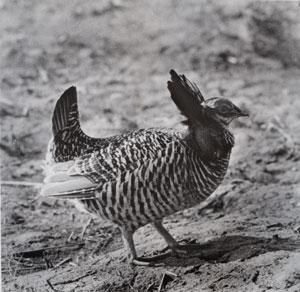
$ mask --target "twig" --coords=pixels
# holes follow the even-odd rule
[[[53,265],[50,259],[49,261],[45,255],[44,254],[44,259],[46,263],[48,269],[51,268],[53,268]]]
[[[54,264],[54,268],[58,267],[64,264],[65,263],[66,263],[72,260],[72,258],[70,257],[68,258],[67,258],[61,261],[55,265]]]
[[[79,263],[79,256],[77,254],[76,259],[75,261],[77,262],[75,263],[78,267]]]
[[[93,256],[94,254],[98,249],[101,244],[102,244],[101,241],[100,241],[96,242],[96,243],[92,250],[90,254],[90,256]]]
[[[171,272],[167,271],[163,274],[163,276],[160,283],[158,290],[158,292],[161,292],[162,290],[166,285],[168,283],[171,281],[173,281],[177,276],[177,275]]]
[[[34,182],[18,181],[1,181],[1,185],[5,185],[18,186],[31,186],[37,188],[41,188],[43,184],[42,183]]]
[[[18,268],[16,269],[16,273],[20,271],[29,271],[40,270],[44,270],[45,266],[44,268],[44,264],[43,266],[35,266],[23,268]],[[12,272],[10,268],[8,269],[3,269],[2,268],[1,273],[7,273],[11,274],[11,272]]]
[[[108,292],[112,286],[112,284],[109,284],[108,288],[103,292]]]
[[[52,290],[56,292],[60,292],[54,288],[49,279],[45,281],[47,282],[47,283]]]
[[[154,289],[155,283],[156,282],[154,282],[150,284],[147,289],[146,292],[152,291]]]
[[[95,269],[94,271],[90,271],[84,275],[78,277],[73,279],[70,279],[66,281],[60,282],[58,282],[52,285],[55,285],[53,286],[57,285],[61,285],[73,283],[78,281],[86,277],[96,274],[97,272]]]
[[[67,242],[70,242],[71,241],[74,234],[74,232],[73,230],[67,240]]]
[[[82,241],[87,228],[90,224],[92,222],[92,218],[90,217],[88,221],[84,226],[80,236],[80,240]]]
[[[84,245],[84,243],[78,243],[80,244],[65,246],[61,246],[45,248],[34,250],[27,251],[14,253],[12,256],[15,257],[34,258],[37,257],[43,257],[47,251],[58,250],[76,250],[82,248]]]

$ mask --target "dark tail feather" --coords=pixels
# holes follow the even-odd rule
[[[53,124],[52,128],[53,134],[54,139],[53,140],[54,145],[51,149],[53,158],[57,162],[63,162],[68,161],[80,156],[89,148],[93,148],[94,144],[99,142],[98,139],[90,137],[83,132],[80,126],[78,109],[76,88],[72,86],[64,92],[57,102],[54,111],[52,119]]]
[[[64,92],[57,102],[55,108],[52,119],[53,126],[52,129],[54,138],[59,132],[67,127],[73,127],[80,128],[78,109],[77,102],[77,96],[76,87],[72,86]]]

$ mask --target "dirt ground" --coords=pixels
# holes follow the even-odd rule
[[[259,1],[200,1],[192,0],[140,1],[118,0],[96,1],[65,1],[9,0],[0,3],[1,81],[0,101],[1,105],[1,165],[2,291],[206,291],[300,291],[300,81],[300,7],[297,1],[287,2]],[[162,267],[133,267],[123,261],[124,253],[120,233],[111,225],[96,219],[87,224],[89,217],[78,212],[72,204],[64,201],[46,200],[39,197],[39,186],[23,186],[22,182],[42,182],[43,176],[41,165],[51,133],[51,116],[55,102],[62,92],[71,85],[76,85],[78,92],[82,126],[86,133],[98,137],[106,137],[138,128],[153,127],[181,128],[181,118],[166,89],[170,68],[176,69],[198,84],[205,97],[225,96],[250,112],[250,118],[235,121],[232,126],[236,141],[227,176],[211,201],[165,219],[165,224],[178,241],[206,243],[207,248],[202,257],[184,259],[168,258]],[[152,255],[162,251],[166,244],[150,225],[136,231],[135,240],[139,256]],[[210,255],[211,247],[218,248],[218,254]],[[162,281],[163,276],[171,271],[174,275]]]

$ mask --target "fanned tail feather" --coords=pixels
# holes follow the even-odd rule
[[[77,102],[77,96],[76,87],[72,86],[64,92],[57,102],[53,113],[52,122],[52,126],[53,136],[56,137],[59,132],[67,127],[72,127],[73,130],[80,129],[79,116]]]
[[[83,198],[90,198],[94,197],[94,192],[98,186],[95,183],[83,176],[73,172],[74,161],[71,165],[71,162],[66,162],[64,163],[60,163],[52,167],[52,171],[50,175],[46,176],[44,180],[44,185],[41,190],[41,195],[48,197],[56,197],[68,199]]]
[[[53,158],[54,162],[63,162],[75,159],[83,154],[89,149],[94,147],[95,143],[99,143],[100,139],[90,137],[83,132],[80,125],[78,108],[76,87],[72,86],[63,93],[57,102],[53,113],[52,124],[53,140],[49,144],[49,149],[50,157]]]

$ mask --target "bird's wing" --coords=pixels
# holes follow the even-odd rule
[[[171,153],[175,143],[180,143],[175,134],[153,129],[149,130],[138,131],[135,135],[131,134],[113,142],[109,143],[107,147],[104,147],[94,152],[81,156],[73,162],[66,162],[58,163],[54,165],[50,175],[45,178],[41,194],[45,196],[52,196],[64,198],[92,198],[96,189],[100,188],[103,184],[117,180],[125,174],[132,173],[135,169],[153,164],[158,159]]]

